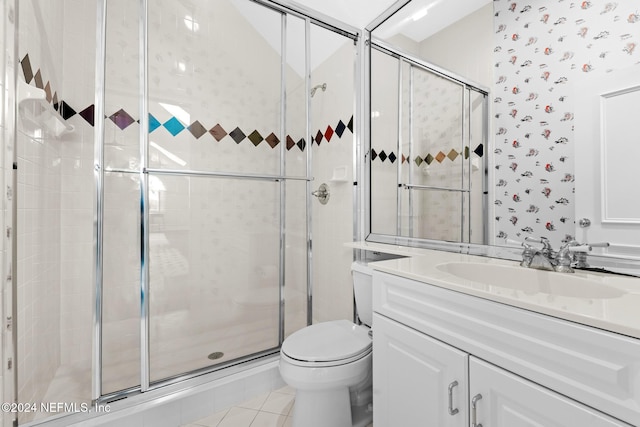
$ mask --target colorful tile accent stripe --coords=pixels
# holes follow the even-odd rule
[[[430,153],[424,156],[416,156],[413,160],[417,166],[420,166],[423,162],[430,166],[435,161],[442,163],[447,158],[452,162],[456,160],[459,156],[463,156],[465,160],[469,158],[470,154],[470,150],[469,147],[464,147],[463,151],[459,151],[452,149],[447,153],[440,151],[434,155]],[[370,156],[371,154],[371,161],[379,160],[383,163],[388,159],[392,165],[398,158],[392,151],[388,154],[383,150],[376,152],[375,149],[371,149]],[[484,148],[483,144],[479,144],[473,151],[478,157],[483,157],[484,153]],[[411,160],[401,154],[401,163],[409,162]]]
[[[247,135],[239,126],[227,132],[219,123],[208,130],[198,119],[186,126],[174,116],[163,123],[149,113],[149,133],[156,131],[160,128],[164,128],[168,132],[175,137],[186,129],[195,139],[199,139],[208,133],[219,143],[228,135],[237,145],[246,139],[256,147],[264,141],[273,149],[280,144],[280,140],[272,131],[267,137],[263,137],[257,129],[252,131]],[[51,93],[51,86],[49,81],[44,86],[40,68],[34,75],[29,56],[27,53],[20,62],[26,82],[45,89],[47,94],[47,99],[59,113],[63,119],[67,120],[76,115],[82,117],[89,125],[94,126],[95,120],[95,109],[93,103],[79,112],[63,100],[59,102],[57,92]],[[324,139],[328,144],[336,136],[341,139],[347,128],[353,135],[353,115],[346,124],[340,119],[334,128],[330,124],[323,130],[319,129],[311,140],[319,146]],[[124,130],[133,124],[140,122],[123,109],[121,109],[104,118],[111,120],[119,129]],[[294,147],[298,147],[302,152],[307,145],[305,138],[296,139],[287,134],[286,141],[286,149],[290,150]]]

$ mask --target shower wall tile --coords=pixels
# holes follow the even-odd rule
[[[62,47],[58,52],[62,54],[62,59],[64,66],[64,72],[62,80],[59,84],[53,85],[62,95],[63,99],[77,111],[81,111],[93,102],[95,87],[96,17],[96,3],[79,0],[63,0],[64,26],[62,33]]]
[[[20,402],[36,402],[42,398],[60,363],[60,305],[51,303],[60,300],[60,259],[58,243],[61,239],[60,226],[60,195],[61,181],[59,177],[59,153],[53,140],[33,140],[21,132],[18,136],[18,143],[24,147],[24,157],[18,158],[18,194],[22,196],[22,201],[18,197],[19,203],[18,221],[23,226],[18,229],[18,253],[19,271],[23,274],[18,274],[18,322],[21,326],[18,349],[23,351],[18,369],[22,373],[18,394]],[[23,421],[29,420],[29,415],[23,414]]]
[[[61,186],[58,142],[48,137],[34,139],[37,134],[18,119],[18,222],[18,285],[19,305],[17,314],[20,331],[18,350],[23,352],[17,365],[20,379],[18,397],[20,402],[37,402],[41,400],[60,363],[60,306],[60,259],[58,243],[61,237],[60,224],[60,192]],[[63,24],[62,10],[52,2],[29,0],[20,2],[18,46],[20,60],[30,51],[38,57],[22,64],[32,84],[44,88],[60,87],[62,75],[62,62],[58,53],[63,49],[61,33]],[[20,422],[30,421],[32,414],[20,414]],[[19,71],[18,79],[24,74]]]
[[[372,81],[371,151],[370,156],[364,159],[372,162],[371,187],[376,189],[371,192],[371,228],[374,233],[396,235],[398,221],[396,208],[398,184],[397,167],[389,162],[382,162],[373,158],[373,154],[383,151],[397,153],[398,117],[397,107],[398,99],[398,62],[391,57],[376,50],[372,50],[372,66],[376,71],[372,78],[382,77],[383,81]]]
[[[90,323],[82,320],[88,310],[90,316],[91,292],[88,286],[92,272],[85,260],[91,261],[93,208],[92,187],[86,184],[92,180],[93,170],[82,139],[87,136],[80,121],[91,115],[78,108],[84,114],[70,117],[69,121],[78,131],[58,138],[40,137],[36,131],[19,120],[18,165],[18,223],[19,301],[18,316],[22,331],[19,338],[20,401],[27,402],[40,402],[60,365],[72,355],[78,355],[79,365],[89,360],[91,346]],[[47,90],[47,98],[55,108],[59,106],[59,94],[70,75],[73,88],[83,84],[83,78],[93,73],[93,58],[89,49],[85,54],[76,48],[85,41],[93,46],[96,32],[76,31],[77,27],[95,27],[95,9],[87,15],[67,13],[72,2],[68,0],[57,2],[33,0],[20,2],[19,51],[21,62],[19,77]],[[78,63],[89,69],[84,76],[67,73],[68,68],[77,69]],[[87,2],[74,2],[83,10],[87,11]],[[73,102],[72,91],[69,91],[68,101]],[[83,54],[83,61],[78,61],[77,54]],[[21,422],[28,421],[27,415],[21,417]]]
[[[64,48],[60,51],[63,65],[63,77],[60,84],[51,87],[57,92],[61,105],[67,106],[61,114],[69,117],[67,122],[74,126],[74,132],[64,135],[61,147],[61,222],[64,235],[60,243],[60,252],[62,271],[60,306],[61,314],[61,365],[74,366],[79,388],[76,392],[80,397],[85,398],[90,395],[91,346],[93,263],[93,212],[94,208],[93,181],[93,129],[89,123],[94,119],[90,105],[85,99],[93,97],[95,82],[95,49],[96,3],[73,0],[64,0],[63,7],[65,24],[61,33]]]
[[[327,90],[323,92],[318,91],[311,101],[312,129],[326,130],[328,124],[339,127],[339,122],[350,123],[349,129],[344,130],[342,137],[332,136],[329,142],[322,134],[321,144],[312,144],[314,180],[312,184],[314,190],[322,183],[329,183],[331,196],[329,204],[321,205],[315,197],[312,201],[313,235],[313,322],[341,319],[351,320],[353,316],[353,294],[350,270],[353,252],[342,244],[353,239],[353,183],[354,179],[353,162],[354,139],[352,129],[354,82],[353,70],[354,46],[351,40],[344,39],[335,53],[312,71],[311,82],[327,82]],[[335,168],[346,168],[346,182],[331,182]],[[341,37],[336,35],[322,32],[314,42],[321,43],[324,37]],[[314,40],[312,37],[312,53]]]

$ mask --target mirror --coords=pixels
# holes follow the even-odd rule
[[[488,137],[488,86],[492,69],[486,58],[491,53],[493,36],[490,30],[492,17],[491,1],[476,1],[470,14],[459,15],[460,8],[453,8],[445,2],[413,0],[372,31],[371,55],[371,147],[370,151],[371,207],[371,230],[373,234],[406,238],[484,244],[488,243],[487,212],[487,166],[485,149]],[[484,34],[470,43],[459,37],[461,30],[484,28]],[[464,60],[466,51],[474,54],[481,62]],[[437,23],[429,22],[434,13]]]
[[[385,140],[398,153],[398,136],[411,132],[410,117],[405,117],[408,102],[429,104],[428,97],[405,88],[410,75],[407,63],[427,64],[459,81],[488,93],[489,112],[486,116],[487,139],[482,163],[487,171],[481,233],[471,227],[471,236],[425,236],[427,239],[516,246],[528,236],[549,238],[554,249],[575,237],[584,236],[576,222],[576,165],[581,159],[581,142],[576,140],[574,131],[576,108],[575,86],[598,76],[606,76],[612,72],[638,66],[639,2],[597,4],[593,2],[557,2],[537,5],[503,0],[486,1],[452,0],[412,0],[391,10],[368,26],[371,42],[371,148],[380,156],[375,144]],[[408,197],[397,195],[394,201],[392,187],[404,186],[403,177],[407,171],[379,173],[371,151],[370,185],[371,197],[370,240],[388,242],[409,237],[409,226],[401,225]],[[428,218],[428,228],[458,227],[457,212],[433,222],[434,215],[427,212],[413,215],[423,221]],[[394,127],[375,124],[394,112],[397,116]],[[614,255],[615,241],[610,248],[594,248],[593,254]],[[391,218],[390,210],[395,210],[397,224],[379,217],[378,209],[383,209],[387,218]],[[475,219],[477,211],[471,210],[468,214]],[[394,109],[393,103],[406,108]],[[484,241],[475,239],[483,233]],[[393,102],[382,102],[385,97]]]

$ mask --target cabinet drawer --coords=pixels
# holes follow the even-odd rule
[[[374,292],[373,299],[374,311],[400,322],[531,380],[633,425],[640,425],[640,340],[600,330],[423,283],[376,271],[373,282]]]

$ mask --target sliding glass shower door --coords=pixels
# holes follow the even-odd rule
[[[306,98],[305,20],[249,1],[222,0],[185,3],[149,0],[144,11],[129,2],[107,3],[107,62],[106,103],[112,116],[105,122],[105,229],[104,322],[102,328],[102,395],[166,380],[197,370],[228,363],[276,349],[286,333],[306,325],[307,227],[306,217],[307,155],[305,148]],[[137,26],[128,24],[136,9],[148,19],[142,41]],[[139,295],[143,295],[142,310],[147,312],[141,321]],[[121,210],[132,214],[109,215]],[[139,61],[147,66],[140,74]],[[285,251],[285,245],[299,250]]]
[[[147,166],[149,170],[149,330],[150,382],[279,347],[281,203],[283,196],[279,176],[283,176],[282,115],[281,100],[283,91],[282,40],[286,15],[251,2],[217,1],[198,1],[188,5],[152,1],[149,8],[148,55],[149,144]]]
[[[276,353],[284,338],[313,321],[353,317],[350,278],[351,249],[342,246],[353,237],[354,127],[357,35],[264,0],[103,0],[79,2],[36,0],[19,3],[19,84],[44,97],[19,103],[16,143],[16,272],[11,279],[15,297],[16,397],[20,403],[59,402],[81,405],[110,402],[171,383]],[[311,194],[322,181],[331,183],[331,203],[321,206]],[[20,414],[19,423],[32,422],[36,414]],[[41,418],[62,415],[54,412],[37,414]],[[312,261],[312,229],[316,231]]]

